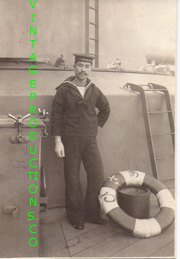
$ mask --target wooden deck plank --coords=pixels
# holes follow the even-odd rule
[[[56,223],[42,224],[40,226],[40,240],[41,246],[40,256],[43,257],[69,257],[70,255],[67,246],[60,223],[54,222]]]
[[[81,252],[73,254],[73,256],[78,257],[108,257],[127,246],[138,241],[139,239],[124,231],[120,229],[118,229],[116,233],[112,234],[113,235],[109,237],[100,241],[93,245],[83,250],[81,250]]]
[[[85,223],[85,228],[81,231],[74,229],[68,221],[65,210],[65,208],[55,208],[57,209],[48,210],[43,214],[41,213],[40,237],[41,247],[41,256],[46,257],[127,257],[142,257],[174,257],[174,223],[168,229],[163,231],[161,235],[154,237],[141,239],[133,236],[127,232],[122,230],[110,222],[105,226],[100,226],[93,224]],[[157,199],[155,195],[151,194],[150,199],[151,204],[150,212],[151,218],[159,212],[159,207]],[[174,196],[174,181],[163,182]]]
[[[156,252],[158,253],[160,249],[164,247],[170,243],[174,241],[174,224],[173,224],[170,226],[160,234],[160,235],[149,238],[141,239],[139,240],[135,243],[123,249],[116,253],[111,255],[113,257],[135,257],[133,256],[140,257],[149,257],[153,255],[156,256]],[[171,253],[171,256],[174,256],[174,251],[172,255]]]
[[[65,208],[63,207],[58,207],[60,208],[47,209],[47,211],[41,212],[40,215],[40,223],[43,224],[47,224],[57,222],[61,222],[66,216]]]
[[[74,229],[72,225],[69,222],[66,216],[61,222],[62,227],[66,240],[69,241],[74,239],[89,232],[90,231],[91,231],[97,228],[98,226],[94,224],[90,224],[86,223],[88,224],[85,223],[85,226],[83,230],[78,230]]]
[[[72,239],[67,241],[67,242],[71,256],[72,256],[88,248],[93,246],[102,241],[105,240],[116,233],[119,229],[113,227],[109,224],[106,225],[100,226],[99,226],[92,230],[86,233],[82,234],[81,234],[79,230],[79,235]],[[92,225],[90,224],[86,223],[86,225]],[[91,224],[93,225],[95,224]]]
[[[155,256],[160,257],[166,257],[164,256],[168,257],[172,256],[174,253],[174,242],[169,243],[168,245],[166,245],[160,249],[160,250],[155,253]],[[154,254],[150,255],[153,257],[154,257]]]

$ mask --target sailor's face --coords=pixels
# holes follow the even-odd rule
[[[92,67],[91,63],[87,62],[79,61],[74,65],[75,76],[80,80],[82,80],[87,79],[91,71]]]

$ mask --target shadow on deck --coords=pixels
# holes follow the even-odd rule
[[[40,256],[45,257],[135,257],[168,257],[175,258],[175,250],[174,243],[175,234],[174,223],[170,225],[167,229],[163,231],[160,235],[149,238],[138,238],[133,236],[129,233],[119,228],[109,221],[107,225],[103,226],[87,223],[85,224],[85,228],[82,230],[75,230],[69,223],[66,216],[65,208],[54,208],[41,213],[40,235],[41,247],[41,251]],[[151,217],[155,216],[159,211],[159,207],[155,195],[151,194],[150,205],[151,203],[150,213]],[[163,182],[174,196],[174,181]]]

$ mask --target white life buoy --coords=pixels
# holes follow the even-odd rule
[[[173,222],[175,213],[175,201],[169,190],[165,186],[165,185],[155,178],[138,171],[122,171],[107,178],[102,187],[100,191],[99,199],[102,209],[109,219],[111,220],[122,228],[130,232],[135,236],[140,237],[151,237],[159,234]],[[155,217],[147,219],[139,219],[131,217],[120,208],[117,201],[117,190],[124,186],[137,186],[144,187],[148,189],[155,194],[158,200],[160,208],[159,213]]]

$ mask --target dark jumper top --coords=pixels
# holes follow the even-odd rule
[[[72,82],[75,77],[71,76],[56,88],[57,90],[56,94],[54,98],[52,107],[51,126],[51,132],[52,136],[67,136],[76,137],[97,136],[97,126],[103,127],[108,118],[110,113],[110,109],[109,104],[106,98],[102,92],[87,78],[87,84],[85,94],[83,98],[76,86]]]

